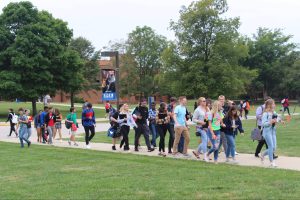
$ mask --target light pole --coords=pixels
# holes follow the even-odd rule
[[[114,57],[115,55],[116,63],[116,68],[115,66],[116,70],[115,70],[116,72],[116,84],[115,82],[116,92],[117,106],[117,110],[119,106],[119,52],[117,51],[103,51],[105,52],[101,52],[101,56],[106,57]]]

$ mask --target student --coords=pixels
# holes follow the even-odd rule
[[[87,109],[83,110],[82,115],[82,124],[84,127],[85,132],[85,136],[86,148],[89,149],[91,148],[90,143],[95,134],[95,125],[96,127],[95,115],[94,110],[92,108],[92,104],[90,103],[87,104]]]
[[[56,117],[55,127],[54,129],[53,138],[55,139],[57,131],[59,134],[59,139],[61,143],[62,141],[62,131],[61,133],[62,125],[62,115],[59,110],[60,109],[55,109],[55,112],[54,113]]]
[[[108,102],[110,101],[106,101],[105,106],[106,113],[105,117],[106,119],[109,115],[109,110],[111,106],[112,105]]]
[[[250,104],[247,98],[243,104],[243,108],[245,112],[245,119],[248,119],[248,116],[250,108]]]
[[[40,109],[37,115],[36,113],[36,116],[34,118],[34,126],[36,130],[37,134],[37,142],[40,143],[42,142],[41,127],[40,116],[42,112]]]
[[[28,120],[27,127],[27,138],[28,140],[31,136],[32,132],[32,123],[33,119],[31,115],[30,117],[30,110],[26,109],[25,108],[25,112],[24,110],[26,117],[27,115]]]
[[[221,126],[220,133],[220,139],[219,148],[218,148],[220,153],[220,151],[222,146],[223,146],[224,152],[225,153],[227,149],[227,142],[225,134],[225,129],[222,127]],[[226,116],[229,109],[229,106],[225,104],[226,99],[224,95],[220,95],[218,98],[218,100],[221,106],[221,110],[220,111],[222,112],[223,116]]]
[[[53,144],[53,134],[55,126],[56,121],[56,117],[54,113],[53,112],[53,108],[51,107],[50,106],[47,115],[46,113],[45,120],[45,124],[47,132],[49,137],[48,138],[48,144]]]
[[[8,117],[6,123],[9,121],[10,123],[10,132],[8,136],[10,137],[13,131],[15,133],[16,137],[18,137],[17,130],[16,132],[15,126],[17,122],[18,124],[17,117],[15,114],[13,109],[11,108],[7,111],[9,112]]]
[[[156,140],[158,136],[159,136],[157,132],[156,117],[157,112],[156,107],[156,103],[154,102],[151,103],[151,108],[149,110],[149,120],[148,118],[149,123],[149,127],[152,134],[151,146],[152,145],[155,149],[156,145]]]
[[[120,131],[122,136],[123,136],[120,146],[121,149],[124,143],[124,151],[126,151],[130,150],[129,145],[129,140],[128,136],[130,131],[130,127],[137,127],[137,126],[129,110],[129,108],[128,104],[124,104],[121,108],[118,117],[118,122],[120,127],[121,127]]]
[[[118,120],[119,114],[120,111],[123,105],[124,104],[120,104],[118,108],[118,111],[115,111],[110,118],[110,123],[114,130],[117,130],[119,126]],[[118,135],[114,134],[112,137],[112,150],[116,151],[116,145],[117,139],[120,139],[121,135],[122,134]],[[122,145],[120,145],[120,148],[122,148]]]
[[[157,114],[156,115],[156,119],[157,129],[160,137],[159,146],[159,154],[157,154],[164,157],[166,156],[165,151],[165,138],[167,130],[167,127],[170,121],[170,117],[168,113],[167,104],[165,103],[161,103]]]
[[[289,105],[289,101],[288,97],[286,97],[281,101],[283,108],[283,116],[286,110],[287,111],[289,116],[290,114]]]
[[[73,107],[70,108],[70,113],[68,114],[66,118],[66,122],[70,123],[72,124],[70,129],[70,137],[68,141],[68,143],[71,147],[71,142],[75,143],[74,144],[74,146],[78,146],[78,145],[75,141],[76,129],[73,129],[72,126],[74,126],[74,124],[77,128],[78,126],[77,120],[76,109]]]
[[[135,108],[134,112],[132,113],[136,116],[137,120],[136,119],[137,128],[135,128],[135,151],[139,151],[139,148],[138,150],[140,136],[143,134],[145,139],[146,144],[148,149],[148,152],[151,152],[155,150],[156,149],[152,148],[149,140],[149,136],[150,132],[149,127],[147,124],[147,119],[149,118],[149,114],[147,106],[147,102],[146,99],[142,99],[140,106]]]
[[[199,134],[200,133],[201,140],[201,144],[199,144],[197,151],[193,151],[193,153],[196,157],[196,158],[200,159],[200,152],[202,151],[204,155],[204,161],[208,162],[209,161],[206,154],[207,152],[208,138],[207,133],[208,135],[208,120],[209,108],[207,107],[206,100],[204,97],[200,97],[198,100],[198,106],[193,115],[193,121],[196,125],[196,130]]]
[[[244,132],[244,131],[242,127],[242,123],[238,115],[238,111],[236,107],[235,106],[231,106],[229,110],[226,117],[223,120],[226,127],[225,129],[225,133],[227,140],[226,160],[226,162],[229,162],[229,157],[231,156],[233,160],[234,163],[236,163],[235,155],[236,155],[235,141],[235,137],[236,137],[238,130],[243,136]]]
[[[218,158],[219,150],[218,150],[220,142],[221,126],[225,129],[225,125],[223,123],[223,116],[224,116],[222,112],[222,105],[219,101],[215,101],[212,106],[211,114],[210,114],[208,118],[209,122],[209,127],[208,136],[212,144],[212,148],[208,151],[207,156],[207,157],[212,153],[214,153],[214,162],[216,163],[218,162]]]
[[[263,163],[264,159],[264,158],[267,154],[269,156],[270,164],[271,162],[271,167],[277,167],[277,165],[275,164],[273,155],[276,149],[277,142],[276,137],[276,125],[280,120],[278,117],[277,113],[275,111],[275,103],[273,99],[270,99],[266,101],[265,105],[265,109],[262,117],[263,135],[264,139],[265,139],[269,149],[265,150],[260,156]]]
[[[187,101],[186,97],[183,97],[183,96],[179,98],[179,101],[180,105],[176,106],[174,110],[174,114],[175,128],[175,138],[173,146],[173,154],[174,156],[178,155],[178,146],[181,135],[183,135],[184,139],[184,145],[183,156],[185,157],[189,157],[191,156],[187,152],[190,140],[190,136],[188,128],[186,122],[186,109]]]
[[[24,112],[24,110],[25,109],[21,108],[19,110],[19,115],[17,129],[17,131],[19,127],[20,128],[19,131],[19,136],[21,147],[22,148],[24,148],[24,140],[27,144],[29,148],[31,144],[31,142],[26,138],[28,138],[27,135],[27,129],[28,119]]]
[[[49,106],[44,106],[44,110],[40,115],[41,132],[41,134],[43,139],[43,143],[44,143],[48,142],[46,133],[47,127],[45,123],[45,118],[48,113],[49,108],[47,107]]]
[[[239,108],[239,115],[241,119],[243,116],[243,110],[244,112],[243,105],[243,101],[240,101]]]
[[[176,107],[177,99],[175,97],[171,97],[170,99],[170,103],[167,108],[168,109],[168,113],[170,118],[170,122],[167,125],[167,129],[169,133],[168,151],[168,154],[172,154],[172,150],[175,136],[174,126],[175,124],[173,116],[174,116],[174,108]]]

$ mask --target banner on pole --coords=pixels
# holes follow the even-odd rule
[[[102,80],[102,86],[101,84],[102,90],[102,100],[105,101],[113,101],[117,100],[116,87],[116,71],[112,69],[103,69],[101,70]]]

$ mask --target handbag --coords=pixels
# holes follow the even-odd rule
[[[114,128],[113,126],[109,128],[107,132],[107,136],[113,138],[114,135],[116,131],[115,126]]]
[[[73,123],[71,127],[71,130],[75,132],[76,130],[77,132],[77,128],[76,124]]]

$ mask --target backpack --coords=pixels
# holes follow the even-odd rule
[[[13,115],[11,112],[12,117],[12,121],[11,119],[12,123],[17,124],[18,122],[18,116],[17,115],[13,113]]]
[[[72,127],[72,123],[69,122],[65,120],[65,126],[68,130],[69,129]],[[71,115],[70,113],[67,117],[67,120],[70,120],[70,115]]]

